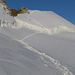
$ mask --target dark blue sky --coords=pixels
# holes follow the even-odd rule
[[[17,9],[23,7],[24,6],[31,10],[35,10],[48,11],[52,11],[66,19],[72,23],[75,24],[75,0],[5,0],[10,9],[13,8]]]

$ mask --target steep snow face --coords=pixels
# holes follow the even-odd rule
[[[37,30],[37,31],[46,33],[51,34],[58,33],[59,31],[59,33],[63,31],[64,30],[68,32],[75,32],[75,26],[71,23],[66,20],[53,12],[49,11],[37,11],[33,10],[35,11],[30,11],[31,14],[29,15],[30,14],[23,15],[25,14],[19,15],[15,18],[15,19],[18,24],[17,28],[27,27],[28,28],[33,30]]]
[[[13,39],[5,35],[0,33],[0,74],[3,75],[14,75],[12,74],[17,75],[26,75],[24,74],[28,75],[32,75],[30,74],[35,75],[39,75],[37,74],[42,75],[51,75],[49,74],[56,75],[73,75],[66,67],[61,65],[60,62],[59,62],[56,60],[52,58],[44,53],[42,53],[38,51],[32,47],[30,46],[26,43],[22,41],[16,40],[11,40]]]
[[[5,12],[4,7],[7,7],[5,6],[4,5],[0,3],[0,26],[2,21],[3,23],[6,22],[10,23],[8,22],[12,23],[16,20],[12,19],[14,18],[7,14],[9,12],[7,9]]]
[[[43,11],[33,10],[35,11],[30,11],[30,14],[22,15],[24,14],[17,16],[17,18],[23,20],[21,21],[25,21],[29,23],[34,25],[37,24],[37,25],[49,28],[62,25],[66,26],[71,27],[74,25],[63,18],[51,11]],[[25,18],[26,16],[26,20]]]
[[[49,11],[36,11],[38,10],[31,11],[30,9],[30,14],[21,14],[14,18],[7,14],[6,15],[6,11],[4,14],[3,6],[4,5],[0,4],[0,39],[0,74],[3,75],[75,75],[75,59],[74,61],[75,53],[75,26],[66,20],[59,16],[53,12]]]

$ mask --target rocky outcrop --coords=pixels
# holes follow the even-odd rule
[[[29,15],[29,10],[25,7],[23,7],[17,10],[18,12],[18,14],[24,13],[28,13]]]
[[[13,8],[9,11],[12,11],[10,12],[11,16],[17,16],[17,14],[21,14],[26,13],[30,14],[28,9],[25,7],[23,7],[17,10]]]
[[[16,9],[12,8],[10,14],[12,16],[17,16],[18,13]]]
[[[9,8],[4,0],[0,0],[0,3],[4,5],[3,9],[6,11],[4,12],[8,11],[7,14],[10,14],[12,16],[17,16],[17,14],[19,14],[28,13],[29,15],[29,10],[25,7],[20,8],[17,10],[13,8],[11,9]]]
[[[4,0],[0,0],[0,3],[4,5],[3,9],[6,11],[7,9],[10,13],[10,8],[9,8]]]

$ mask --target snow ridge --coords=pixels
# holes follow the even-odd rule
[[[38,26],[40,25],[34,25],[27,22],[25,22],[21,20],[20,20],[15,17],[15,20],[13,22],[9,22],[4,20],[0,20],[0,27],[11,27],[16,29],[20,29],[24,27],[34,30],[35,30],[41,33],[53,34],[58,33],[64,31],[62,30],[69,32],[73,32],[71,33],[75,32],[75,29],[64,25],[59,25],[55,27],[48,28],[41,26],[43,25]]]
[[[19,28],[19,29],[23,27],[24,27],[34,30],[41,32],[41,33],[54,34],[64,30],[68,32],[75,32],[75,29],[70,27],[68,27],[64,25],[59,25],[55,27],[49,28],[43,27],[41,24],[40,26],[31,24],[27,22],[22,21],[16,18],[15,17],[16,23],[16,27],[14,28]]]
[[[27,43],[26,43],[21,40],[13,39],[16,41],[20,43],[26,48],[29,50],[30,50],[40,55],[41,55],[42,59],[45,59],[42,57],[44,57],[50,60],[50,62],[52,62],[56,69],[60,71],[62,71],[60,72],[64,75],[73,75],[72,72],[70,72],[68,68],[62,65],[61,64],[60,62],[47,55],[44,53],[42,53],[32,47]],[[47,67],[46,63],[45,66]],[[46,60],[45,62],[47,62]]]

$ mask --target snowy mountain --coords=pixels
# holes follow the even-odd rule
[[[29,10],[30,14],[18,14],[18,16],[14,17],[11,16],[3,9],[4,5],[0,3],[0,75],[75,75],[75,55],[75,27],[74,25],[63,18],[51,11],[43,11],[33,10]]]

